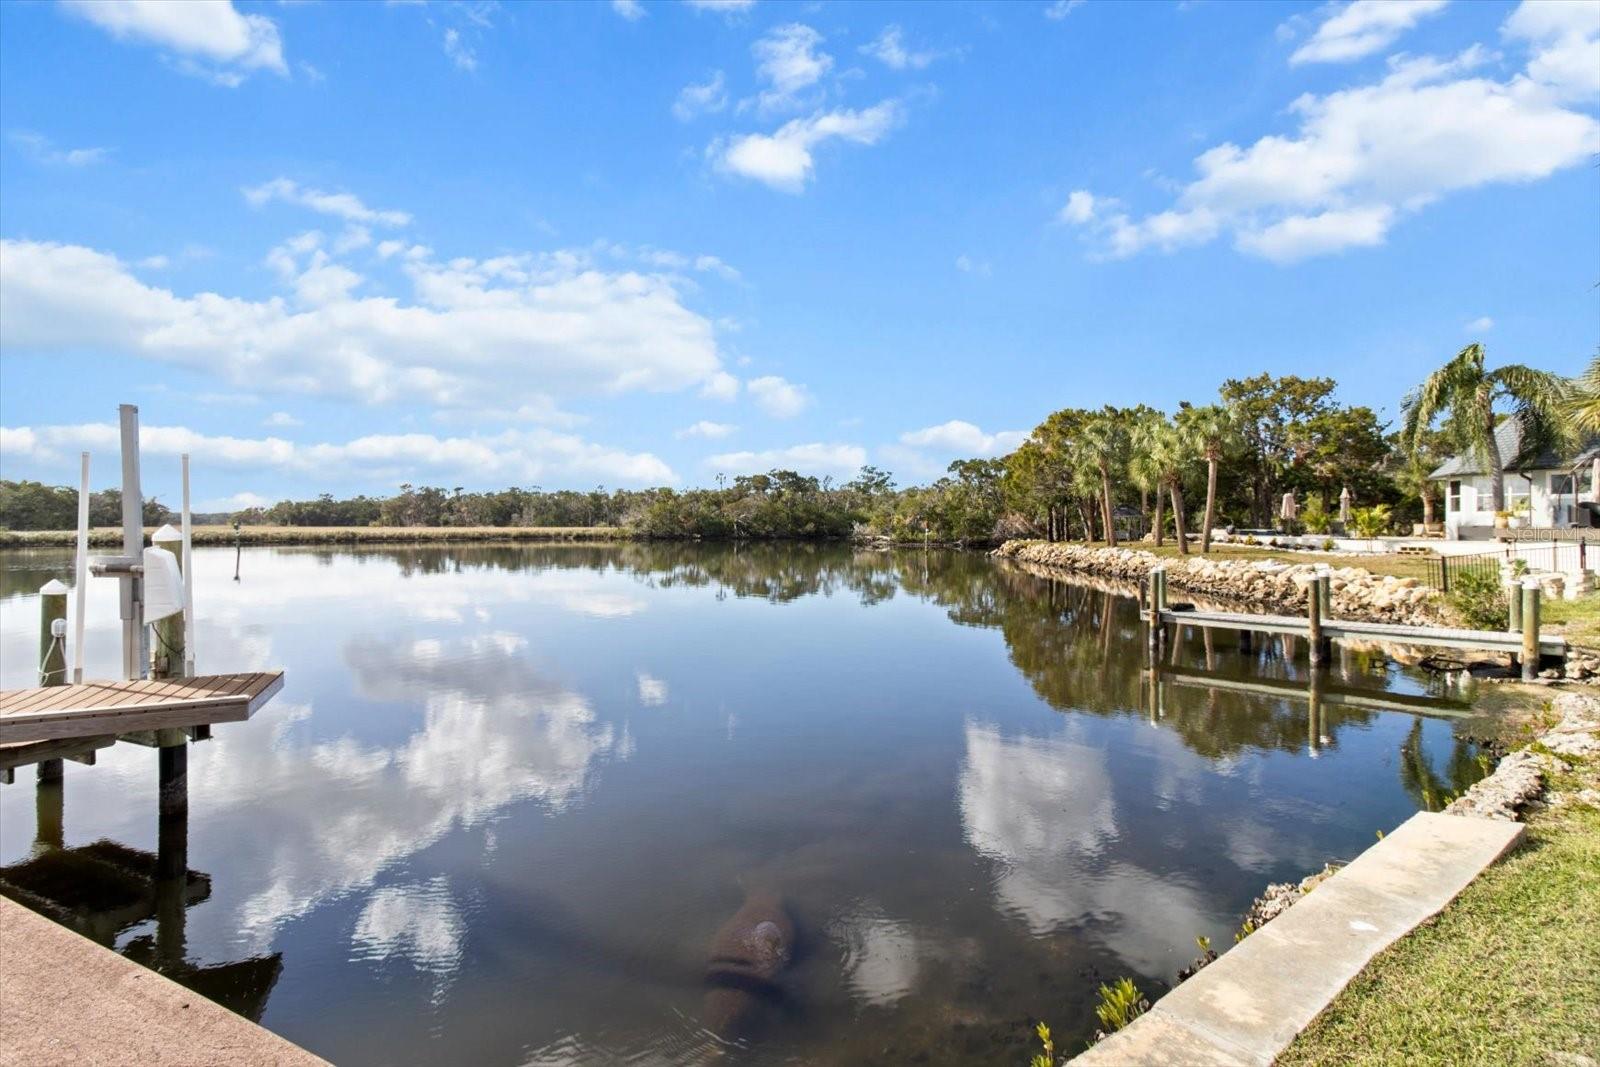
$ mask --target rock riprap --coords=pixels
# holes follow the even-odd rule
[[[1263,560],[1241,560],[1195,555],[1173,559],[1132,548],[1110,548],[1014,539],[1003,544],[994,554],[1069,571],[1142,583],[1156,565],[1166,565],[1169,587],[1207,596],[1240,601],[1264,610],[1293,614],[1307,610],[1307,585],[1321,570],[1320,565]],[[1440,623],[1440,595],[1415,578],[1377,575],[1356,566],[1331,569],[1332,618],[1415,625]]]

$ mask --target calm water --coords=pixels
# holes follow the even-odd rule
[[[78,877],[53,889],[98,936],[340,1064],[411,1064],[1025,1062],[1029,1018],[1045,1018],[1076,1048],[1091,1029],[1094,985],[1130,973],[1154,997],[1193,956],[1196,934],[1229,945],[1242,909],[1263,886],[1353,854],[1476,770],[1448,719],[1335,704],[1341,693],[1463,696],[1431,677],[1348,652],[1337,655],[1320,723],[1309,716],[1303,669],[1269,646],[1246,662],[1229,634],[1178,642],[1158,693],[1148,680],[1135,604],[1106,590],[1044,580],[976,555],[791,547],[555,547],[244,550],[237,584],[233,550],[196,551],[199,670],[286,669],[284,691],[249,723],[221,726],[190,755],[187,907],[156,910],[146,890],[157,844],[155,751],[126,744],[100,752],[98,766],[66,765],[64,853],[42,859],[122,872],[97,889]],[[707,999],[705,976],[716,933],[748,901],[794,923],[793,963],[774,980]],[[38,585],[69,570],[66,552],[0,554],[0,682],[30,685],[37,654]],[[32,770],[0,792],[0,878],[39,878]],[[113,677],[118,661],[114,582],[91,584],[90,673]],[[719,1045],[702,1024],[735,1000],[743,1046]],[[1207,671],[1224,680],[1293,683],[1263,695],[1207,686]]]

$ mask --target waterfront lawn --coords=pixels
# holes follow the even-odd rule
[[[1590,595],[1574,601],[1558,600],[1546,600],[1541,605],[1541,624],[1560,628],[1559,633],[1567,638],[1570,643],[1590,648],[1600,648],[1600,595]]]
[[[1570,760],[1575,770],[1551,783],[1569,802],[1532,814],[1524,844],[1511,856],[1485,872],[1437,917],[1428,921],[1376,958],[1276,1062],[1283,1067],[1326,1065],[1448,1064],[1537,1065],[1591,1062],[1600,1041],[1600,809],[1574,801],[1578,789],[1600,786],[1600,759]]]

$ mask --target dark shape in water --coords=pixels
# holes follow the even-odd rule
[[[770,891],[749,892],[743,906],[719,930],[713,939],[705,982],[707,987],[702,1010],[702,1023],[723,1039],[740,1040],[756,1037],[773,1009],[785,999],[777,979],[793,960],[795,939],[794,921],[780,895]]]

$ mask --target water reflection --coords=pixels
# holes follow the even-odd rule
[[[1134,605],[1114,586],[1057,582],[971,554],[864,552],[828,546],[484,546],[245,550],[236,585],[232,549],[197,551],[200,669],[285,668],[286,691],[253,721],[223,727],[191,756],[192,839],[185,842],[182,936],[163,935],[143,896],[93,909],[105,939],[202,987],[205,970],[274,960],[276,983],[237,979],[238,1002],[276,1030],[339,1062],[698,1062],[726,1048],[724,997],[707,996],[725,927],[757,900],[780,900],[794,941],[782,968],[744,967],[760,1008],[759,1042],[738,1055],[756,1062],[1023,1062],[1029,1016],[1051,1018],[1066,1043],[1083,1036],[1098,981],[1131,972],[1155,993],[1189,960],[1197,933],[1224,943],[1260,885],[1353,853],[1418,807],[1430,807],[1475,774],[1475,754],[1438,715],[1467,696],[1372,650],[1352,650],[1314,677],[1293,645],[1183,630],[1151,665]],[[148,751],[120,744],[67,775],[73,818],[64,828],[10,800],[0,806],[0,856],[9,872],[34,862],[35,827],[52,855],[99,848],[154,858],[161,846],[140,811],[151,785]],[[7,686],[24,684],[38,606],[30,591],[67,568],[66,552],[0,556],[0,668]],[[114,670],[114,587],[90,588],[90,674]]]

